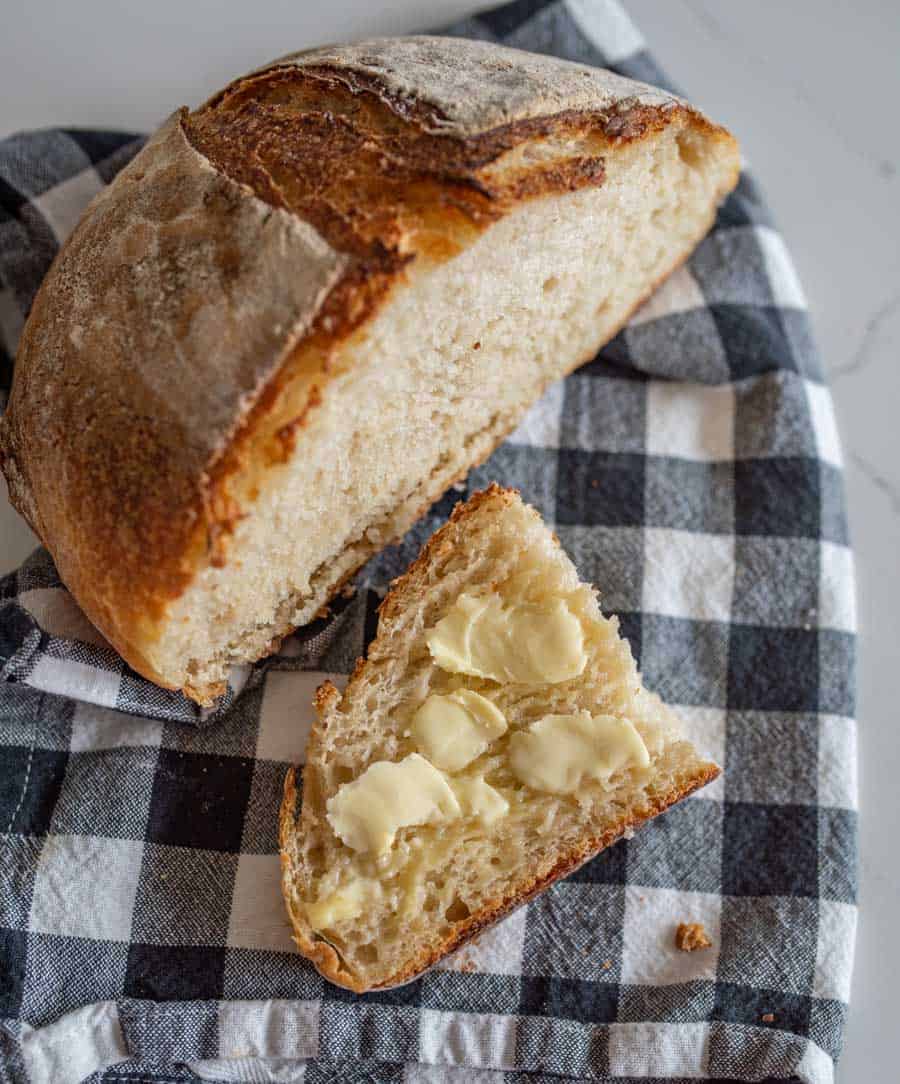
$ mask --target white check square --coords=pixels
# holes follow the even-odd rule
[[[77,702],[72,720],[70,747],[72,752],[87,752],[126,747],[159,747],[162,741],[163,725],[160,721],[138,717],[85,702]]]
[[[219,1003],[219,1052],[222,1059],[264,1058],[269,1059],[285,1058],[296,1064],[297,1060],[317,1057],[321,1003],[317,1001],[306,1001],[271,999],[266,1001],[223,1001]],[[261,1079],[274,1079],[267,1075]],[[282,1079],[298,1079],[292,1076]]]
[[[510,1014],[476,1014],[465,1012],[444,1012],[422,1008],[419,1013],[419,1060],[437,1065],[465,1066],[472,1068],[509,1069],[515,1067],[517,1016]]]
[[[315,716],[313,701],[317,689],[326,679],[330,679],[341,689],[346,683],[346,676],[317,671],[284,671],[272,670],[267,674],[260,714],[256,753],[257,758],[300,764],[304,763],[307,739]]]
[[[806,309],[807,303],[794,265],[781,236],[769,227],[758,225],[755,229],[757,242],[762,252],[770,286],[775,304],[782,308]]]
[[[665,317],[706,307],[701,289],[686,265],[682,265],[657,288],[634,314],[629,322],[630,326],[635,327]]]
[[[833,400],[830,389],[826,385],[807,380],[804,381],[810,416],[815,438],[817,455],[825,462],[838,468],[843,466],[843,458]]]
[[[91,939],[128,942],[131,933],[132,915],[142,865],[143,843],[138,841],[79,835],[49,835],[41,851],[31,907],[29,926],[33,932]]]
[[[649,384],[647,404],[647,454],[705,462],[731,461],[734,456],[734,433],[735,395],[733,385],[729,384],[702,387],[694,383],[668,382],[656,380]]]
[[[700,980],[715,980],[720,942],[721,897],[717,894],[629,885],[625,889],[625,913],[621,975],[621,982],[639,985],[665,985]],[[677,927],[681,922],[697,922],[702,924],[712,944],[709,948],[688,952],[676,948],[675,938]]]
[[[706,1078],[709,1053],[709,1025],[705,1023],[691,1023],[681,1022],[674,1024],[653,1021],[649,1022],[613,1024],[609,1030],[608,1055],[610,1075],[616,1078],[640,1078],[649,1076],[663,1078],[677,1076],[681,1078]]]
[[[856,809],[858,801],[856,721],[843,715],[823,715],[819,716],[818,755],[818,801],[823,806],[833,808]]]
[[[229,923],[228,947],[296,953],[297,951],[291,937],[291,928],[281,894],[281,868],[279,855],[240,854],[235,879]]]
[[[856,631],[856,602],[854,590],[854,557],[849,547],[823,540],[820,544],[820,579],[818,625],[851,633]]]
[[[65,241],[80,219],[88,203],[104,186],[102,180],[93,168],[89,167],[48,190],[32,202],[49,225],[57,240],[61,243]]]
[[[43,691],[74,699],[87,701],[112,708],[116,705],[121,678],[120,670],[109,670],[68,659],[62,659],[42,655],[29,675],[28,684]]]
[[[555,381],[545,392],[541,399],[531,407],[517,427],[507,439],[508,443],[541,448],[558,448],[560,443],[560,429],[564,392],[564,385],[562,381]]]
[[[687,705],[671,705],[684,722],[686,735],[701,754],[711,759],[724,769],[727,719],[727,714],[724,709]],[[716,779],[689,796],[689,800],[706,800],[723,801],[725,793],[724,771]]]
[[[614,0],[566,0],[566,5],[581,30],[603,52],[607,65],[620,62],[645,48],[645,40],[620,4]]]
[[[645,532],[644,569],[642,609],[646,612],[687,619],[727,622],[730,616],[734,585],[734,537],[730,535],[715,535],[663,528],[648,528]]]
[[[473,942],[465,946],[448,958],[436,965],[436,970],[463,972],[476,971],[480,973],[503,975],[521,975],[526,924],[527,907],[520,907],[501,922],[484,932]]]
[[[817,955],[813,983],[812,997],[838,1000],[849,1003],[857,913],[855,905],[820,898],[818,905],[818,926]]]

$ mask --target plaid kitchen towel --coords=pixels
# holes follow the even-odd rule
[[[41,549],[2,583],[0,641],[0,1081],[21,1082],[352,1079],[448,1082],[561,1075],[598,1079],[788,1078],[827,1084],[840,1047],[854,941],[856,885],[853,577],[832,404],[812,345],[804,301],[791,261],[752,180],[745,174],[697,251],[597,358],[551,390],[486,465],[471,473],[468,492],[494,479],[519,488],[555,528],[583,577],[597,582],[640,661],[648,685],[681,709],[697,739],[726,769],[722,779],[602,855],[426,976],[402,988],[360,997],[326,984],[293,949],[279,896],[276,816],[286,766],[302,759],[313,691],[322,678],[346,675],[373,633],[379,596],[446,516],[459,492],[437,503],[406,540],[368,564],[354,597],[289,640],[275,660],[236,675],[224,703],[208,715],[132,673],[82,617]],[[0,144],[0,312],[8,386],[17,332],[50,260],[91,196],[136,152],[142,140],[117,133],[55,130],[17,135]],[[654,82],[665,81],[621,9],[606,0],[519,0],[463,22],[453,32],[571,57]],[[714,947],[688,955],[673,949],[679,921],[702,921]]]

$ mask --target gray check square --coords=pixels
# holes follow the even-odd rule
[[[669,703],[713,707],[725,707],[727,694],[729,625],[717,622],[688,620],[645,613],[642,619],[641,665],[647,686]]]
[[[179,723],[168,723],[163,731],[162,744],[164,748],[182,753],[203,753],[218,756],[253,757],[256,746],[256,726],[263,693],[262,682],[252,688],[245,690],[228,711],[212,727],[189,727]]]
[[[51,831],[60,834],[105,836],[125,839],[142,840],[145,834],[158,752],[153,748],[126,747],[107,749],[94,753],[72,753],[69,757],[64,778],[51,823]],[[130,800],[120,803],[110,801],[110,794],[127,794]]]
[[[352,1001],[333,1000],[332,995],[342,996],[334,987],[329,987],[320,1009],[320,1042],[319,1057],[323,1059],[358,1060],[364,1058],[376,1058],[388,1061],[416,1061],[419,1053],[420,1014],[416,1007],[398,1006],[391,1012],[386,1012],[383,1006],[372,1000],[371,994],[365,1000],[353,996]]]
[[[231,901],[238,860],[236,855],[202,850],[198,848],[179,848],[147,843],[145,850],[134,910],[131,940],[148,945],[198,945],[219,946],[227,944]]]
[[[622,984],[619,993],[618,1022],[628,1022],[659,1021],[676,1023],[707,1020],[715,1005],[715,982],[708,980],[696,980],[685,983],[678,983],[656,986]]]
[[[855,715],[855,693],[856,640],[853,634],[827,629],[820,629],[818,635],[818,708],[820,712],[851,717]]]
[[[759,375],[736,383],[734,387],[736,401],[734,454],[736,459],[766,458],[780,456],[816,457],[817,451],[804,381],[800,374],[784,371],[777,371]]]
[[[642,452],[646,415],[647,381],[595,375],[584,375],[577,372],[565,380],[563,406],[560,421],[560,447],[590,451],[627,452]]]
[[[781,309],[780,317],[793,368],[809,379],[819,381],[823,380],[823,370],[813,338],[811,325],[806,311],[794,309]]]
[[[223,980],[222,995],[224,999],[241,1001],[258,999],[261,989],[265,989],[267,997],[294,1000],[317,1000],[323,997],[327,984],[311,964],[298,954],[288,955],[284,953],[241,948],[229,948],[226,953]]]
[[[646,460],[645,526],[678,529],[711,534],[720,533],[731,534],[734,529],[734,483],[733,468],[730,463],[700,462],[650,455]]]
[[[520,981],[518,976],[487,974],[438,970],[431,970],[422,979],[421,1007],[446,1012],[450,1011],[515,1014],[518,1008],[520,992]]]
[[[3,859],[0,863],[0,928],[12,930],[27,930],[34,886],[43,839],[27,835],[20,836],[9,834],[4,842]]]
[[[858,865],[853,845],[856,838],[858,817],[856,811],[852,810],[820,808],[818,812],[818,843],[819,873],[818,884],[819,894],[825,899],[856,904],[858,896]]]
[[[643,559],[643,532],[641,528],[629,527],[584,527],[576,525],[561,524],[556,528],[561,544],[575,564],[581,578],[597,586],[600,592],[600,603],[604,613],[637,611],[641,608]]]
[[[469,491],[484,489],[495,479],[503,479],[504,485],[520,489],[523,500],[535,506],[545,520],[552,525],[556,521],[557,462],[559,453],[556,449],[507,444],[501,444],[484,464],[477,467],[469,474]]]
[[[588,1029],[574,1026],[571,1020],[533,1015],[520,1023],[516,1045],[516,1057],[519,1064],[527,1065],[530,1069],[577,1079],[590,1076],[603,1077],[608,1065],[608,1034],[605,1028]]]
[[[625,909],[624,889],[618,886],[595,883],[577,883],[563,881],[530,903],[528,912],[523,957],[523,973],[527,975],[566,977],[601,983],[616,983],[619,978],[619,967],[622,955],[622,927]]]
[[[817,799],[817,775],[809,771],[809,765],[817,763],[819,722],[814,714],[750,711],[730,711],[727,716],[727,733],[725,774],[728,800],[774,804],[814,804]]]
[[[772,306],[774,300],[767,272],[765,258],[755,226],[715,230],[703,240],[692,255],[689,262],[691,272],[701,287],[707,305],[728,304],[762,307]]]
[[[22,1015],[34,1026],[50,1023],[71,1010],[97,1002],[121,997],[124,990],[129,944],[31,933],[28,938],[27,966],[21,1009]]]
[[[836,1061],[841,1053],[842,1044],[841,1040],[848,1011],[848,1005],[838,1000],[814,998],[811,1003],[809,1025],[809,1037],[830,1055]]]
[[[718,975],[720,980],[791,993],[806,994],[811,988],[816,960],[817,902],[813,899],[772,896],[756,898],[738,898],[725,896],[722,902]]]
[[[707,308],[700,308],[627,327],[623,332],[631,362],[635,368],[652,376],[704,383],[719,383],[729,380],[730,368],[727,355],[714,320]]]
[[[218,1057],[218,1004],[214,1001],[186,1004],[177,1017],[177,1026],[173,1029],[173,1018],[169,1005],[157,1005],[149,1012],[137,1001],[126,1001],[118,1006],[118,1015],[126,1045],[130,1050],[155,1051],[163,1062],[195,1060]]]
[[[349,674],[363,650],[365,641],[365,629],[368,611],[366,587],[359,587],[349,600],[337,599],[331,606],[331,615],[323,619],[318,619],[294,633],[288,642],[289,658],[279,657],[273,660],[271,670],[278,671],[289,669],[318,670],[334,673]],[[372,582],[378,582],[383,572],[372,578]]]
[[[819,567],[819,542],[808,539],[788,539],[759,536],[736,536],[735,541],[735,575],[731,619],[744,624],[801,627],[817,624],[820,584]]]
[[[278,854],[278,816],[286,774],[286,766],[280,762],[258,759],[254,763],[250,797],[245,815],[241,848],[241,853],[254,854]]]
[[[49,696],[18,682],[3,682],[0,697],[0,742],[4,745],[39,749],[63,753],[69,749],[73,719],[76,707],[75,702],[66,698]]]
[[[820,524],[819,535],[824,540],[849,546],[849,529],[846,508],[843,495],[844,487],[843,472],[831,464],[819,461],[818,465],[819,475],[818,479]]]
[[[628,884],[704,892],[717,892],[721,882],[722,832],[722,803],[713,801],[689,801],[674,806],[628,842]]]

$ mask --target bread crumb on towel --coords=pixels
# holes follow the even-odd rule
[[[676,947],[682,952],[692,952],[696,950],[712,947],[712,942],[708,936],[702,923],[680,923],[677,928],[675,938]]]

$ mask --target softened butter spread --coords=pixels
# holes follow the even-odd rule
[[[472,690],[460,689],[445,695],[430,694],[414,714],[412,725],[412,736],[419,750],[438,768],[452,772],[461,770],[484,752],[492,742],[507,731],[507,723],[501,711],[487,698]]]
[[[539,603],[506,603],[500,594],[492,593],[476,596],[465,594],[460,596],[449,611],[426,635],[429,650],[436,664],[444,670],[488,679],[503,683],[557,683],[580,676],[586,664],[583,629],[579,619],[569,608],[565,599],[555,598]]]
[[[464,816],[476,817],[485,825],[491,825],[509,812],[509,803],[503,795],[479,776],[456,778],[451,782]]]
[[[318,930],[329,928],[339,922],[356,918],[368,906],[382,898],[382,888],[379,882],[373,879],[360,877],[327,897],[314,903],[306,903],[305,908],[308,920],[312,928]]]
[[[342,786],[327,802],[327,818],[336,835],[350,848],[358,852],[372,852],[377,856],[386,854],[392,846],[397,831],[404,826],[430,824],[450,821],[461,816],[460,806],[444,775],[422,756],[414,752],[398,763],[383,761],[373,764],[355,780]]]
[[[630,721],[611,715],[592,715],[586,710],[573,715],[549,715],[532,724],[528,729],[514,733],[509,740],[509,765],[516,777],[533,789],[558,794],[570,794],[577,791],[586,777],[605,783],[614,772],[627,766],[645,767],[649,765],[649,754],[642,739]]]

